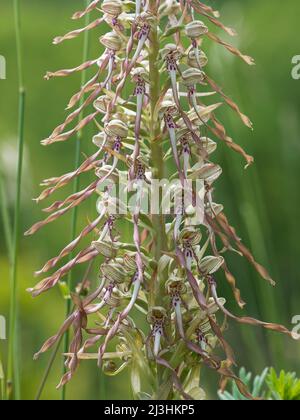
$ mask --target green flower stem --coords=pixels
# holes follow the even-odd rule
[[[157,26],[156,24],[151,27],[150,40],[149,65],[150,83],[151,115],[150,125],[151,141],[151,147],[153,174],[154,179],[164,179],[165,170],[164,169],[163,152],[161,144],[157,139],[160,137],[160,124],[155,115],[155,111],[160,95],[160,86],[161,88],[159,69],[157,64],[159,56],[159,42]],[[152,221],[155,233],[155,246],[154,253],[156,261],[159,262],[163,252],[167,250],[167,240],[165,228],[165,217],[162,215],[152,215]],[[151,304],[158,306],[163,306],[163,299],[165,292],[161,285],[160,279],[157,277],[156,281],[153,283],[151,293]],[[157,366],[157,389],[159,389],[162,382],[163,368]],[[157,4],[156,0],[150,0],[149,4],[151,12],[155,15],[157,15]]]
[[[24,141],[25,94],[23,79],[21,32],[20,9],[20,4],[19,0],[14,0],[15,31],[16,37],[17,59],[17,67],[19,91],[18,143],[17,183],[15,203],[14,226],[13,234],[11,282],[10,308],[9,331],[8,365],[7,378],[7,383],[8,397],[20,400],[21,396],[20,383],[19,351],[18,338],[18,283],[17,272],[19,249],[21,213],[20,211],[22,178]]]
[[[4,175],[1,171],[0,174],[0,197],[1,203],[0,203],[2,219],[5,239],[7,250],[10,265],[12,264],[13,246],[12,231],[7,200],[7,194],[5,188],[5,182]]]

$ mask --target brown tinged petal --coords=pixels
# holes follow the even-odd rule
[[[64,187],[76,177],[93,169],[98,165],[96,160],[101,152],[99,149],[95,154],[91,156],[83,162],[81,166],[75,171],[61,176],[61,177],[52,178],[43,182],[42,185],[55,185],[52,187],[44,190],[40,195],[35,201],[38,203],[43,200],[47,198],[60,188]]]
[[[66,40],[74,39],[82,33],[89,30],[93,29],[99,26],[104,20],[104,18],[102,17],[90,23],[90,24],[83,28],[75,30],[66,34],[67,35],[56,37],[52,43],[56,45]]]
[[[195,1],[193,1],[192,4],[192,6],[198,13],[207,18],[215,25],[222,29],[228,34],[232,36],[236,36],[238,34],[237,33],[234,29],[227,27],[221,22],[214,17],[210,16],[205,9],[207,9],[202,5]]]
[[[78,255],[57,271],[51,276],[43,280],[39,283],[33,288],[27,289],[28,292],[34,297],[36,297],[53,287],[59,282],[61,278],[65,276],[70,270],[72,270],[75,265],[84,263],[90,261],[96,257],[98,253],[92,246],[81,251]]]
[[[210,315],[209,320],[212,330],[214,333],[218,338],[225,352],[226,356],[228,360],[231,364],[236,365],[235,357],[234,354],[233,350],[231,347],[224,338],[221,330],[219,326]]]
[[[236,244],[239,250],[248,261],[252,264],[258,273],[260,274],[262,278],[269,282],[272,286],[276,286],[276,284],[268,272],[263,266],[256,262],[253,256],[249,250],[243,245],[240,238],[236,234],[234,228],[230,226],[228,221],[223,212],[216,217],[216,219],[223,230]]]
[[[100,87],[100,83],[96,83],[99,77],[100,72],[99,72],[83,86],[80,91],[73,95],[68,104],[66,110],[69,110],[73,108],[84,96],[86,94],[94,91]]]
[[[76,316],[76,312],[75,312],[69,317],[68,317],[56,335],[47,340],[39,352],[34,355],[34,360],[37,360],[40,356],[42,354],[46,352],[54,346],[59,340],[69,329],[73,323]]]
[[[237,283],[236,279],[230,271],[226,263],[227,262],[224,262],[223,267],[224,273],[225,271],[225,276],[227,281],[231,287],[236,301],[241,309],[242,309],[246,306],[246,302],[244,302],[241,296],[241,292],[237,287],[236,285]]]
[[[73,208],[79,205],[84,201],[90,197],[94,192],[98,183],[98,180],[95,184],[94,188],[93,188],[89,190],[75,201],[74,201],[67,207],[56,212],[51,215],[46,219],[37,223],[25,233],[25,236],[33,235],[43,227],[52,222],[56,220],[63,215]]]
[[[249,392],[246,386],[242,381],[242,380],[235,375],[228,367],[224,366],[225,367],[221,367],[218,371],[219,374],[223,376],[227,379],[233,379],[236,384],[241,394],[250,400],[257,400],[257,398],[254,398]]]
[[[246,303],[242,300],[241,295],[241,291],[237,288],[236,284],[237,284],[236,280],[232,273],[230,271],[225,260],[224,261],[222,267],[225,273],[226,278],[233,291],[235,299],[241,309],[245,307]],[[213,231],[210,236],[210,243],[215,255],[218,256],[220,255],[217,249],[215,237],[215,234],[217,231],[219,236],[219,231],[218,227],[212,218],[210,218],[207,214],[206,216],[209,224],[213,230]]]
[[[77,200],[88,192],[96,187],[96,182],[94,182],[88,186],[83,190],[75,193],[66,198],[65,200],[61,201],[56,201],[49,207],[42,210],[46,213],[51,213],[64,207],[68,204],[73,202]]]
[[[292,337],[292,333],[285,327],[281,325],[272,323],[268,323],[249,317],[238,317],[234,315],[225,308],[224,306],[220,304],[217,293],[217,287],[216,282],[212,279],[210,279],[209,282],[211,293],[215,301],[215,302],[223,313],[230,318],[233,319],[239,323],[244,324],[246,324],[256,326],[260,326],[266,329],[279,332],[285,334],[290,335],[288,336]]]
[[[254,158],[246,153],[242,147],[235,143],[234,143],[233,139],[228,136],[227,137],[226,131],[223,125],[218,121],[214,115],[210,118],[215,127],[213,127],[207,126],[212,133],[216,135],[219,139],[225,142],[227,146],[236,152],[243,156],[247,163],[246,167],[244,168],[247,168],[254,163]]]
[[[210,78],[206,75],[205,74],[205,78],[212,88],[213,89],[221,95],[229,106],[238,114],[244,124],[248,127],[252,129],[253,129],[253,125],[250,119],[245,115],[241,112],[237,104],[232,101],[228,96],[224,94],[221,88]]]
[[[56,137],[63,132],[67,125],[69,124],[76,119],[87,106],[94,102],[94,101],[98,96],[100,93],[102,89],[102,83],[101,86],[88,97],[81,106],[74,111],[70,114],[67,117],[63,124],[59,125],[52,133],[49,137],[49,138],[45,140],[42,144],[48,144],[47,141],[52,139]]]
[[[239,57],[246,63],[249,65],[255,65],[255,62],[253,58],[249,56],[242,54],[238,49],[224,41],[219,38],[214,34],[210,32],[205,36],[207,36],[213,41],[223,46],[229,51],[233,54]]]
[[[80,131],[92,121],[94,120],[94,119],[98,114],[98,112],[94,112],[83,119],[77,124],[75,128],[67,132],[58,135],[54,137],[51,137],[40,142],[43,146],[47,146],[51,144],[59,142],[63,142],[67,140],[75,134]]]
[[[79,19],[83,17],[87,14],[91,12],[92,11],[97,8],[97,7],[100,2],[100,0],[95,0],[90,3],[90,5],[83,11],[79,11],[73,14],[72,19],[75,20]]]
[[[68,255],[76,248],[80,241],[96,228],[101,221],[103,217],[102,213],[98,218],[87,226],[80,234],[77,238],[73,240],[70,244],[65,247],[57,257],[53,258],[46,263],[43,268],[35,273],[36,276],[40,275],[46,272],[55,267],[60,260]]]
[[[199,1],[198,2],[199,6],[207,13],[210,14],[215,17],[219,18],[220,16],[220,12],[216,10],[215,11],[212,7],[205,4]]]
[[[97,60],[90,60],[82,64],[75,68],[69,69],[65,69],[54,72],[47,72],[44,78],[46,79],[44,80],[49,80],[54,77],[63,77],[68,76],[76,72],[80,72],[85,70],[94,65],[97,64],[97,63],[99,59],[95,59]]]
[[[99,68],[99,69],[95,75],[83,86],[81,88],[79,92],[73,95],[68,104],[67,109],[68,110],[74,107],[76,103],[78,103],[83,96],[87,93],[91,91],[94,91],[102,86],[101,83],[97,83],[97,80],[98,82],[100,76],[107,67],[110,58],[108,54],[104,53],[99,59],[97,63]]]

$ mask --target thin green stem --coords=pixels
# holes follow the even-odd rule
[[[7,193],[5,188],[5,184],[4,177],[3,173],[0,171],[0,188],[1,210],[3,226],[5,239],[7,250],[10,265],[12,264],[13,246],[12,231],[7,200]]]
[[[75,154],[75,169],[79,166],[80,162],[81,148],[82,135],[82,131],[79,131],[77,135],[76,147]],[[73,240],[76,235],[77,227],[78,212],[78,208],[75,207],[72,213],[71,224],[71,240]],[[89,33],[87,30],[84,35],[83,58],[83,62],[87,61],[88,57],[89,45]],[[68,331],[64,338],[64,353],[67,353],[69,348],[70,336]],[[76,177],[74,183],[74,193],[78,192],[80,186],[80,182],[79,177]],[[66,303],[66,316],[69,316],[71,309],[72,302],[69,298]],[[70,271],[67,282],[70,291],[73,287],[72,280],[72,274]],[[83,86],[86,82],[86,71],[82,71],[81,86]],[[66,401],[66,385],[62,389],[61,399]],[[90,19],[89,13],[87,14],[85,20],[85,26],[89,25]],[[66,367],[63,363],[63,374],[67,373],[66,372]],[[86,7],[90,4],[90,0],[85,0]],[[83,112],[78,116],[80,121],[83,117]],[[82,97],[80,105],[82,105],[84,101]]]
[[[19,0],[14,0],[15,31],[16,37],[17,61],[17,68],[19,89],[18,134],[18,152],[17,175],[14,221],[13,242],[11,281],[10,312],[8,363],[8,370],[7,379],[8,389],[12,389],[10,397],[13,397],[19,401],[21,397],[20,382],[19,353],[18,336],[18,280],[17,275],[18,257],[20,234],[20,228],[21,214],[20,210],[21,198],[22,172],[23,166],[24,138],[25,102],[25,91],[23,81],[22,54],[21,33],[20,8],[20,4]]]
[[[50,358],[46,369],[42,380],[35,398],[35,401],[39,401],[40,400],[46,384],[53,365],[57,356],[60,347],[62,342],[62,338],[61,338],[56,345]]]
[[[5,384],[5,377],[2,360],[2,355],[0,351],[0,398],[2,401],[6,399]]]

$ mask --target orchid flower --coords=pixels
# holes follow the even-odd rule
[[[223,47],[249,65],[254,65],[254,60],[208,30],[207,22],[231,36],[236,33],[218,20],[219,14],[208,5],[196,0],[138,0],[134,3],[120,0],[93,0],[85,9],[74,14],[74,19],[96,15],[90,24],[55,39],[55,45],[85,33],[97,38],[93,31],[105,22],[110,29],[99,38],[101,51],[97,59],[86,59],[79,66],[47,73],[46,78],[70,76],[79,72],[93,73],[68,102],[68,111],[77,106],[41,145],[48,146],[67,141],[94,125],[96,129],[90,138],[86,135],[82,147],[89,141],[97,151],[85,157],[80,165],[63,175],[47,179],[41,184],[45,188],[35,201],[41,203],[86,173],[91,179],[90,184],[60,200],[55,201],[44,209],[48,216],[27,231],[29,236],[81,206],[85,201],[97,198],[96,212],[85,227],[35,274],[42,275],[51,270],[56,270],[28,290],[34,298],[60,285],[65,287],[64,298],[72,299],[73,308],[55,335],[45,342],[37,356],[55,346],[66,333],[73,332],[64,353],[67,371],[59,384],[64,387],[73,377],[82,359],[95,359],[105,374],[116,374],[126,368],[131,372],[134,397],[140,400],[145,376],[147,381],[147,399],[189,399],[204,392],[198,387],[202,365],[206,365],[224,380],[233,379],[245,398],[252,398],[245,386],[232,370],[235,360],[232,349],[225,339],[224,318],[291,335],[285,327],[245,316],[237,317],[226,308],[226,301],[218,295],[217,283],[228,280],[238,305],[244,307],[238,282],[227,263],[227,253],[235,252],[247,259],[267,283],[275,285],[268,271],[257,262],[229,222],[222,205],[214,201],[215,185],[223,169],[211,159],[217,145],[216,138],[246,159],[248,167],[254,160],[227,133],[223,123],[221,101],[208,106],[202,103],[210,95],[218,96],[235,111],[247,127],[252,127],[250,120],[240,109],[205,72],[207,39]],[[175,188],[186,194],[164,215],[161,203],[157,203],[158,214],[143,214],[146,186],[167,177],[177,181]],[[85,277],[80,277],[87,263],[91,292],[84,298],[80,286],[64,284],[64,278],[71,275],[75,267],[79,284],[86,284]],[[133,209],[114,195],[114,184],[119,176],[119,188],[130,194],[136,188]],[[193,181],[199,181],[205,189],[197,191]],[[209,84],[213,92],[203,92],[201,87]],[[111,203],[123,211],[111,212]],[[125,180],[120,178],[121,170],[126,172]],[[216,356],[214,349],[218,343],[220,350]],[[107,351],[108,347],[116,348],[113,353]],[[165,200],[170,190],[162,193]],[[203,128],[213,139],[202,133]],[[89,353],[92,347],[97,353]]]

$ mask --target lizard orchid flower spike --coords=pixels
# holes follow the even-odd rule
[[[88,279],[90,286],[89,294],[82,295],[87,282],[79,278],[73,290],[67,290],[63,297],[73,299],[73,309],[56,334],[43,345],[37,356],[51,349],[69,329],[74,331],[69,350],[65,355],[67,371],[59,385],[64,386],[72,379],[80,363],[87,359],[95,359],[106,374],[114,375],[126,368],[131,372],[134,397],[139,399],[143,394],[143,379],[150,399],[203,398],[204,391],[198,387],[201,368],[204,364],[224,379],[234,380],[241,393],[248,398],[252,398],[245,386],[233,372],[234,354],[224,336],[224,319],[261,327],[291,335],[285,327],[260,321],[246,316],[238,317],[226,309],[226,301],[220,296],[217,286],[228,281],[238,306],[243,309],[245,303],[238,288],[239,273],[234,276],[227,260],[227,252],[239,252],[269,284],[275,285],[268,271],[257,262],[229,223],[222,205],[214,201],[214,190],[223,169],[211,158],[219,142],[241,155],[249,166],[254,160],[227,133],[222,121],[222,105],[228,105],[250,129],[251,121],[209,75],[207,70],[206,39],[210,40],[250,65],[254,64],[253,59],[216,35],[213,28],[233,36],[236,32],[219,21],[219,13],[200,1],[154,0],[132,2],[119,0],[93,0],[85,9],[74,14],[73,19],[77,21],[86,16],[95,16],[89,25],[55,39],[55,45],[89,31],[92,35],[94,29],[106,22],[109,29],[98,39],[95,34],[94,40],[99,49],[98,56],[70,69],[47,73],[46,78],[65,77],[88,70],[92,76],[69,101],[65,119],[42,144],[46,146],[68,141],[79,132],[83,135],[82,148],[90,141],[96,151],[90,156],[85,156],[78,168],[63,175],[45,180],[41,185],[45,188],[37,199],[38,203],[50,198],[83,174],[89,174],[92,179],[89,185],[62,200],[46,206],[47,218],[35,224],[26,234],[32,235],[61,217],[68,217],[71,210],[80,207],[85,201],[94,199],[95,215],[90,216],[88,224],[58,255],[51,258],[36,274],[51,273],[28,291],[35,297],[61,284],[66,291],[65,277],[75,268],[78,276],[89,263]],[[172,208],[172,212],[163,213],[163,203],[158,203],[159,211],[149,215],[144,209],[149,185],[167,178],[178,181],[172,191],[176,193],[184,191],[189,199],[187,204],[182,194]],[[131,208],[114,195],[114,186],[119,180],[119,189],[130,194]],[[84,129],[91,124],[96,128],[90,140]],[[209,105],[205,105],[206,97],[221,98]],[[193,181],[200,181],[201,191],[196,190]],[[122,227],[133,235],[129,241]],[[120,179],[121,170],[126,172],[125,181]],[[166,191],[162,194],[164,203],[169,195]],[[112,204],[123,211],[111,211]],[[145,330],[143,321],[151,324]],[[116,351],[108,353],[108,346]],[[190,383],[198,385],[191,390]]]

